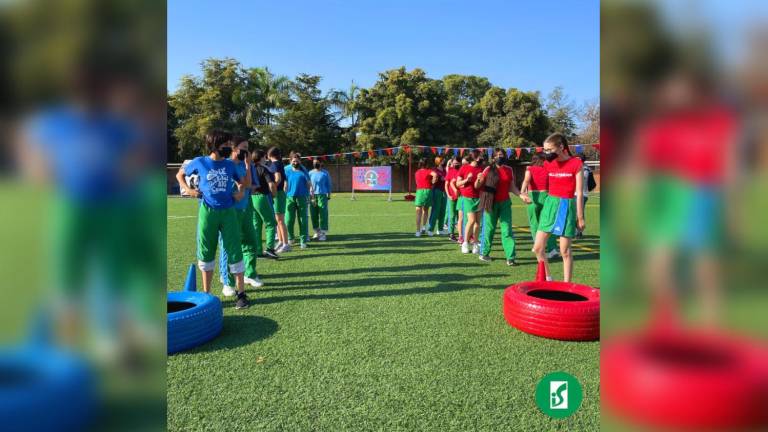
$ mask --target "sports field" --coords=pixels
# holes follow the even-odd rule
[[[476,255],[462,255],[457,245],[442,237],[414,237],[414,208],[398,194],[388,203],[383,195],[361,195],[353,202],[347,194],[336,194],[330,202],[331,222],[327,243],[312,242],[307,250],[295,249],[276,262],[260,258],[257,269],[266,286],[259,289],[247,288],[252,307],[237,312],[231,299],[224,301],[224,329],[219,337],[206,345],[168,358],[167,377],[168,430],[390,430],[597,430],[599,426],[599,342],[584,343],[562,342],[527,335],[507,326],[501,311],[501,296],[505,286],[535,277],[536,265],[523,204],[515,200],[513,210],[519,267],[506,267],[497,235],[489,264],[479,261]],[[168,290],[180,290],[189,265],[195,261],[196,200],[168,198]],[[536,384],[547,372],[566,371],[580,379],[585,391],[583,406],[571,417],[556,421],[540,413],[533,398]],[[599,197],[593,196],[587,204],[585,237],[575,243],[574,282],[599,286]],[[555,278],[561,278],[563,268],[558,259],[552,269]],[[216,274],[214,293],[222,294]]]

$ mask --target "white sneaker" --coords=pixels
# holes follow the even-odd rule
[[[415,236],[416,237],[420,237],[421,235],[421,231],[419,230],[420,231],[416,231]]]
[[[233,287],[226,285],[224,285],[222,292],[225,297],[231,297],[235,296],[236,292],[236,291]]]
[[[535,253],[535,249],[533,248],[532,247],[531,252]]]
[[[281,249],[280,252],[281,253],[289,252],[292,250],[290,245],[288,244],[284,244]]]
[[[447,228],[443,228],[445,229],[439,231],[438,234],[441,235],[445,235],[449,234],[449,232]]]
[[[255,288],[259,288],[263,286],[265,284],[257,277],[252,279],[250,278],[244,277],[244,283],[248,284],[251,286]]]
[[[307,243],[301,243],[300,245],[300,249],[307,249],[308,245]]]
[[[434,232],[430,230],[431,231],[427,231],[428,236],[430,237],[434,236]]]
[[[312,239],[317,240],[321,237],[321,235],[320,231],[316,231],[314,235],[313,234]]]
[[[322,232],[318,240],[321,241],[326,241],[327,239],[325,232]]]
[[[427,229],[426,230],[426,226],[422,226],[421,228],[421,232],[424,233],[426,233]]]
[[[478,243],[474,243],[472,247],[472,253],[475,254],[479,254],[480,249],[480,245]]]
[[[465,242],[461,244],[461,252],[464,254],[469,254],[470,252],[470,248],[469,243]]]
[[[546,254],[548,259],[552,259],[561,255],[557,249],[553,249],[553,250]]]

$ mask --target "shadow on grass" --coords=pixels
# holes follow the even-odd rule
[[[252,300],[256,304],[268,304],[277,303],[285,301],[308,300],[344,299],[361,298],[367,298],[386,297],[406,295],[417,295],[456,292],[463,290],[477,288],[471,285],[465,285],[453,283],[448,283],[430,287],[422,287],[403,289],[388,289],[360,292],[325,294],[292,295],[271,297]],[[500,286],[499,289],[506,288]]]
[[[337,276],[341,274],[364,274],[380,272],[385,273],[401,273],[413,271],[431,271],[436,268],[436,264],[430,263],[426,264],[409,265],[401,266],[377,267],[367,267],[346,269],[342,270],[322,271],[314,271],[310,274],[314,276],[330,275]],[[305,278],[307,274],[295,272],[287,273],[276,273],[265,275],[264,279],[281,278]],[[461,265],[464,268],[485,266],[481,263],[465,263]]]
[[[361,288],[372,286],[396,286],[405,284],[439,282],[439,283],[456,282],[465,282],[478,281],[488,277],[502,277],[506,274],[494,273],[488,273],[476,276],[469,276],[464,274],[450,273],[435,274],[397,275],[380,275],[368,277],[362,279],[342,280],[312,280],[271,288],[265,288],[259,289],[255,292],[267,292],[301,290],[328,289]]]
[[[223,318],[223,328],[221,334],[211,341],[199,347],[189,351],[192,352],[207,352],[240,347],[270,337],[278,331],[279,327],[277,322],[271,319],[264,317],[248,315],[225,315]],[[233,307],[231,300],[228,306],[224,305],[225,309],[229,307]]]

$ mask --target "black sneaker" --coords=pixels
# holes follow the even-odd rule
[[[513,259],[505,261],[507,262],[507,266],[517,266],[517,264],[515,260]]]
[[[275,260],[279,259],[279,257],[273,248],[268,248],[270,249],[266,249],[262,255],[262,257],[270,259],[275,259]]]
[[[238,309],[244,309],[249,307],[249,304],[248,299],[245,293],[246,292],[241,292],[237,294],[237,299],[235,308]]]

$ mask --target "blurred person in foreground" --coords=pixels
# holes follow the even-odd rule
[[[146,257],[156,257],[154,253],[147,253],[157,242],[148,237],[148,224],[152,223],[146,212],[149,198],[145,187],[149,181],[146,171],[154,137],[141,113],[141,102],[136,78],[87,59],[75,71],[69,100],[40,110],[30,116],[21,128],[19,156],[28,174],[35,179],[52,187],[50,222],[52,245],[47,262],[52,266],[50,284],[54,289],[54,308],[61,338],[69,345],[82,345],[88,323],[94,336],[87,348],[104,360],[117,359],[131,351],[138,340],[159,342],[156,303],[152,290],[158,287],[151,273],[158,269]],[[130,226],[139,228],[138,236],[126,228]]]
[[[642,178],[646,179],[644,227],[646,231],[643,238],[646,243],[647,272],[653,292],[655,324],[664,327],[673,324],[678,314],[677,295],[678,289],[676,264],[682,257],[688,260],[700,303],[701,321],[708,326],[717,323],[719,317],[721,265],[719,251],[723,248],[726,209],[734,207],[727,202],[736,199],[735,180],[737,158],[739,154],[739,123],[734,112],[717,99],[706,77],[688,70],[678,70],[661,81],[656,96],[656,107],[653,116],[638,125],[637,148]]]

